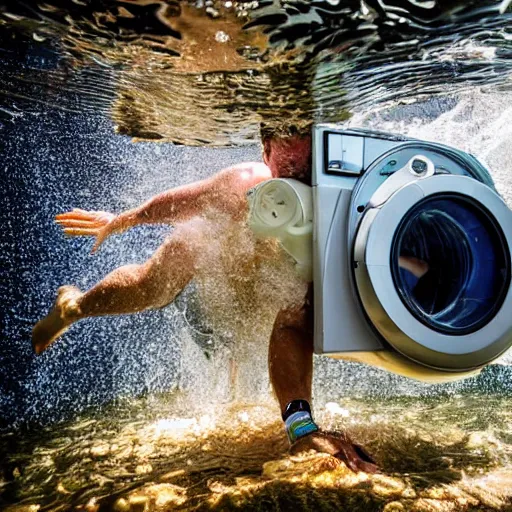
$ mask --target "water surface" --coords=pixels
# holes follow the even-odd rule
[[[0,93],[7,105],[5,116],[15,115],[41,101],[32,85],[43,84],[54,92],[45,101],[60,108],[73,108],[68,101],[62,105],[62,88],[80,97],[80,109],[108,111],[116,123],[116,131],[138,138],[193,144],[237,144],[257,140],[261,121],[276,131],[287,125],[307,126],[313,121],[343,121],[357,108],[453,91],[472,85],[509,85],[512,62],[511,8],[508,1],[319,0],[208,1],[103,0],[69,2],[56,0],[43,3],[5,2],[0,8],[0,21],[4,35],[4,58],[7,62],[14,57],[11,47],[26,40],[40,44],[57,43],[61,51],[58,59],[48,59],[45,71],[30,61],[22,73],[3,73]]]

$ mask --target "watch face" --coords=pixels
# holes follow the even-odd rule
[[[491,214],[474,200],[454,194],[438,194],[417,204],[405,215],[394,236],[391,254],[391,267],[395,286],[402,301],[414,316],[433,330],[450,335],[465,335],[479,330],[491,320],[502,305],[510,284],[510,254],[503,232]]]

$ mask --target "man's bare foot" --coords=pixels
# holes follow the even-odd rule
[[[50,346],[56,339],[62,335],[77,318],[78,307],[76,301],[83,294],[76,286],[63,286],[58,289],[56,300],[49,314],[38,322],[34,327],[32,333],[32,342],[33,348],[36,354],[40,354]]]
[[[348,435],[343,433],[318,431],[298,439],[292,446],[290,450],[293,455],[304,451],[313,450],[318,452],[327,453],[337,458],[342,461],[353,471],[363,471],[367,473],[375,473],[378,469],[373,459],[366,452],[362,447],[352,442]]]

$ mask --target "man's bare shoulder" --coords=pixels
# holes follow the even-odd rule
[[[243,182],[254,182],[254,184],[258,183],[261,181],[267,180],[272,178],[272,174],[270,169],[265,163],[261,162],[244,162],[234,166],[229,169],[236,177],[238,179]]]
[[[213,206],[217,209],[230,214],[234,219],[240,219],[245,216],[247,205],[246,195],[249,190],[261,182],[272,178],[272,174],[269,168],[263,162],[245,162],[223,170],[219,172],[204,182],[202,182],[202,189],[208,193],[203,194],[204,203],[202,208],[208,208]]]
[[[235,190],[239,190],[244,192],[255,186],[260,182],[268,180],[272,178],[272,173],[268,166],[261,162],[243,162],[245,163],[238,164],[222,171],[223,178],[227,181],[227,184]]]

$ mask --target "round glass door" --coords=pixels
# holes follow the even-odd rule
[[[492,319],[503,303],[510,285],[510,255],[503,231],[494,218],[483,206],[467,197],[451,194],[435,194],[418,203],[405,214],[396,231],[392,241],[390,266],[394,283],[403,304],[416,318],[428,327],[438,332],[455,336],[470,334],[482,328]]]

